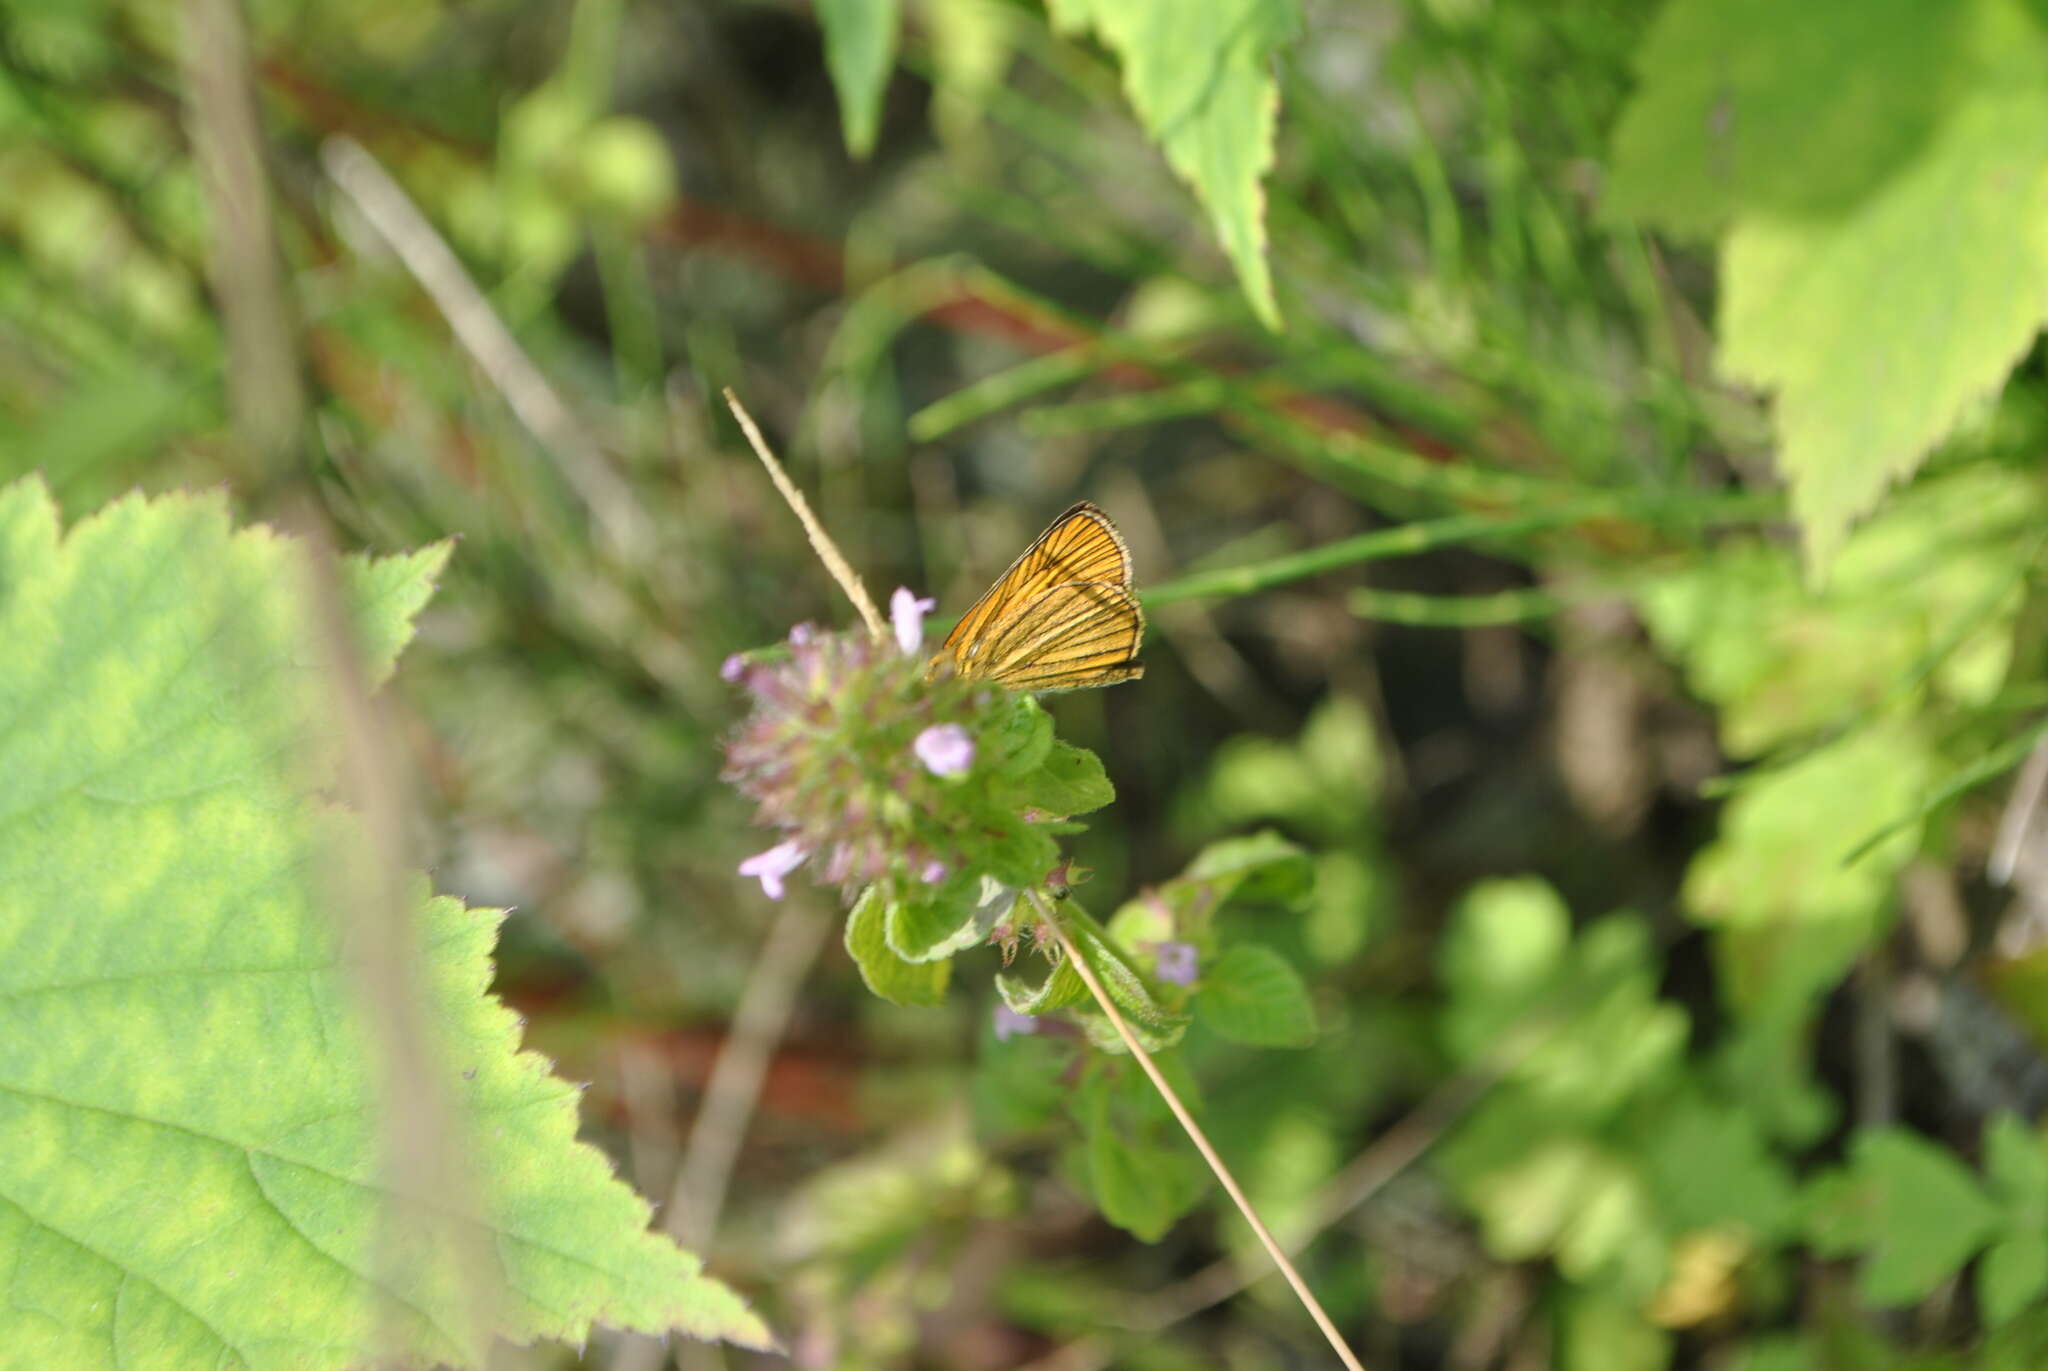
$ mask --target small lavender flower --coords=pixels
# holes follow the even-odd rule
[[[1036,1034],[1040,1026],[1037,1018],[1011,1010],[1008,1005],[999,1003],[993,1008],[993,1031],[998,1041],[1006,1041],[1013,1036]]]
[[[807,854],[798,842],[786,841],[744,860],[737,869],[740,875],[758,877],[767,896],[779,901],[785,892],[784,878],[796,869],[806,858]]]
[[[913,751],[931,774],[943,777],[965,774],[972,766],[976,754],[972,736],[961,725],[948,723],[927,727],[918,734],[913,743]]]
[[[921,650],[923,642],[922,626],[924,615],[936,607],[936,599],[921,599],[907,588],[899,587],[892,594],[890,604],[891,620],[897,642],[902,652],[907,655],[916,654]]]
[[[1197,950],[1192,943],[1173,941],[1161,941],[1153,945],[1156,974],[1161,981],[1178,986],[1190,986],[1196,981],[1198,965]]]
[[[738,682],[746,670],[746,663],[742,654],[735,653],[728,656],[722,664],[719,673],[722,680],[728,683]]]
[[[934,859],[926,862],[920,873],[922,881],[926,884],[937,884],[944,881],[949,874],[949,870],[945,863]]]

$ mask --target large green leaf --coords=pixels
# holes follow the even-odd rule
[[[1809,565],[1824,570],[1853,520],[1873,509],[1887,485],[1912,471],[1973,403],[1996,392],[2037,335],[2048,306],[2048,81],[2017,87],[1994,85],[1960,105],[1922,155],[1848,213],[1824,219],[1757,214],[1744,217],[1724,248],[1720,367],[1733,378],[1775,392],[1780,469],[1790,483],[1792,507],[1805,530]],[[2048,47],[2036,38],[2037,58],[2048,72]]]
[[[1640,54],[1641,90],[1616,130],[1615,208],[1681,231],[1723,230],[1719,364],[1730,377],[1775,393],[1780,465],[1805,534],[1810,569],[1825,572],[1848,527],[1954,429],[1973,403],[1997,391],[2048,315],[2048,39],[2035,12],[2017,0],[1966,0],[1938,6],[1888,0],[1853,6],[1772,6],[1761,0],[1680,0],[1665,11]]]
[[[0,924],[0,1266],[11,1273],[0,1336],[6,1366],[342,1368],[381,1360],[480,1366],[492,1338],[584,1340],[595,1322],[768,1344],[766,1328],[688,1255],[646,1229],[648,1212],[595,1149],[576,1141],[576,1091],[518,1048],[518,1020],[485,992],[499,915],[420,895],[411,908],[424,1045],[415,1076],[449,1122],[438,1139],[461,1182],[437,1194],[432,1211],[394,1203],[397,1119],[435,1113],[419,1098],[393,1105],[379,1030],[362,1001],[364,972],[341,955],[336,903],[336,847],[364,848],[353,816],[323,806],[335,738],[315,746],[324,653],[304,617],[305,562],[292,541],[263,530],[233,532],[221,497],[126,498],[63,535],[45,488],[29,480],[0,496]],[[344,597],[371,673],[387,672],[447,550],[341,567]]]
[[[1680,233],[1714,232],[1739,212],[1760,209],[1810,213],[1842,209],[1918,152],[1933,133],[1954,92],[1949,82],[1961,61],[1970,6],[1906,0],[1867,0],[1856,5],[1781,5],[1772,0],[1675,0],[1661,9],[1636,58],[1638,89],[1615,129],[1608,208]]]
[[[1279,97],[1271,60],[1276,48],[1293,37],[1300,23],[1295,0],[1049,0],[1054,26],[1070,32],[1093,28],[1122,61],[1125,90],[1142,123],[1178,173],[1193,186],[1206,208],[1256,314],[1272,329],[1281,326],[1266,257],[1264,177],[1273,164]]]

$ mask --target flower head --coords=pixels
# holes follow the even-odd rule
[[[926,681],[923,661],[885,635],[792,631],[786,655],[750,658],[739,675],[752,710],[726,742],[724,776],[754,802],[756,821],[773,830],[778,846],[748,861],[747,874],[760,876],[772,896],[800,859],[823,884],[889,883],[898,894],[929,890],[981,868],[981,854],[995,838],[1012,837],[1006,851],[1035,852],[1036,844],[1013,841],[1032,827],[1021,813],[1005,813],[997,736],[1015,728],[1016,701],[947,677]],[[978,753],[991,764],[975,766]]]
[[[912,745],[917,758],[933,775],[945,777],[963,774],[973,766],[975,747],[972,736],[959,724],[945,723],[927,727],[918,734]]]
[[[785,892],[784,877],[794,871],[806,858],[807,854],[799,843],[793,840],[784,842],[744,860],[737,869],[740,875],[758,877],[768,898],[780,900]]]
[[[1198,966],[1197,948],[1191,943],[1175,941],[1161,941],[1153,945],[1155,972],[1161,981],[1178,986],[1191,986],[1197,978]]]
[[[892,594],[890,602],[890,616],[897,644],[906,656],[919,653],[923,643],[923,617],[937,605],[935,599],[921,599],[907,588],[899,587]]]

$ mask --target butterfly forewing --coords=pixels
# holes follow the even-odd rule
[[[962,678],[991,680],[1017,690],[1057,690],[1109,684],[1139,676],[1143,668],[1134,660],[1144,624],[1142,614],[1130,592],[1131,560],[1123,539],[1103,512],[1084,502],[1067,511],[1044,532],[961,618],[934,659],[933,670],[949,663]]]

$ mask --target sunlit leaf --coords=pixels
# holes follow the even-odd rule
[[[767,1330],[728,1289],[700,1276],[697,1260],[647,1230],[649,1210],[577,1136],[576,1090],[518,1048],[518,1020],[486,992],[499,914],[420,894],[412,908],[420,1005],[431,1041],[416,1068],[451,1113],[446,1143],[461,1169],[431,1214],[395,1204],[384,1048],[361,999],[364,972],[344,958],[333,904],[343,850],[358,867],[365,842],[351,815],[331,808],[334,711],[321,689],[322,638],[306,617],[307,561],[292,541],[266,530],[232,531],[221,496],[124,499],[63,535],[43,487],[27,481],[0,492],[0,845],[1,1043],[0,1258],[12,1280],[7,1352],[17,1365],[343,1368],[383,1359],[481,1366],[492,1338],[585,1340],[595,1322],[768,1345]],[[386,674],[448,551],[444,548],[340,568],[344,599],[369,672]]]
[[[1294,0],[1051,0],[1049,11],[1057,28],[1072,32],[1092,28],[1123,63],[1125,91],[1148,133],[1162,147],[1171,166],[1197,190],[1257,316],[1271,329],[1281,325],[1266,257],[1264,176],[1272,166],[1279,101],[1272,54],[1295,35],[1300,20]]]

